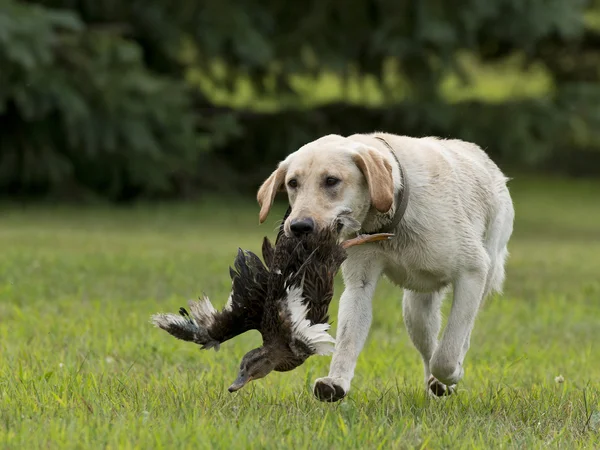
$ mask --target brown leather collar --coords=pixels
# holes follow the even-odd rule
[[[390,144],[383,138],[375,135],[374,138],[379,140],[387,147],[394,158],[398,166],[403,185],[403,188],[397,192],[395,202],[396,207],[394,215],[390,223],[385,225],[375,232],[366,233],[361,230],[360,234],[391,233],[393,233],[405,214],[408,205],[409,193],[409,187],[408,180],[405,174],[404,170]]]

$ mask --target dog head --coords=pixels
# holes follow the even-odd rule
[[[361,142],[336,135],[329,135],[307,144],[288,156],[266,180],[259,189],[257,198],[260,208],[259,220],[262,224],[266,219],[278,191],[286,191],[292,210],[284,225],[286,235],[298,235],[314,233],[327,227],[336,226],[341,232],[344,227],[351,231],[356,231],[364,221],[371,208],[383,213],[388,212],[392,207],[394,199],[394,185],[390,161],[377,149]]]

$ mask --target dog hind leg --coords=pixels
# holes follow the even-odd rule
[[[435,351],[438,344],[438,338],[441,326],[441,314],[440,310],[445,294],[444,290],[431,293],[418,293],[405,289],[403,299],[403,312],[404,322],[410,338],[413,344],[421,354],[423,361],[425,381],[426,389],[430,395],[439,396],[451,394],[455,386],[447,386],[432,376],[430,369],[430,361]]]

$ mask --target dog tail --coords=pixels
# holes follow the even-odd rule
[[[502,293],[502,289],[505,276],[505,263],[509,253],[507,246],[508,242],[513,230],[514,214],[514,209],[508,189],[504,181],[500,187],[499,195],[501,199],[500,204],[489,223],[486,234],[485,245],[486,250],[490,259],[490,265],[484,293],[484,298],[493,292]]]

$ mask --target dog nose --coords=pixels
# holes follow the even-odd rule
[[[291,221],[290,228],[292,232],[293,232],[295,236],[299,237],[303,235],[309,234],[313,232],[315,228],[315,224],[313,219],[309,218],[303,218],[301,219],[295,219]]]

